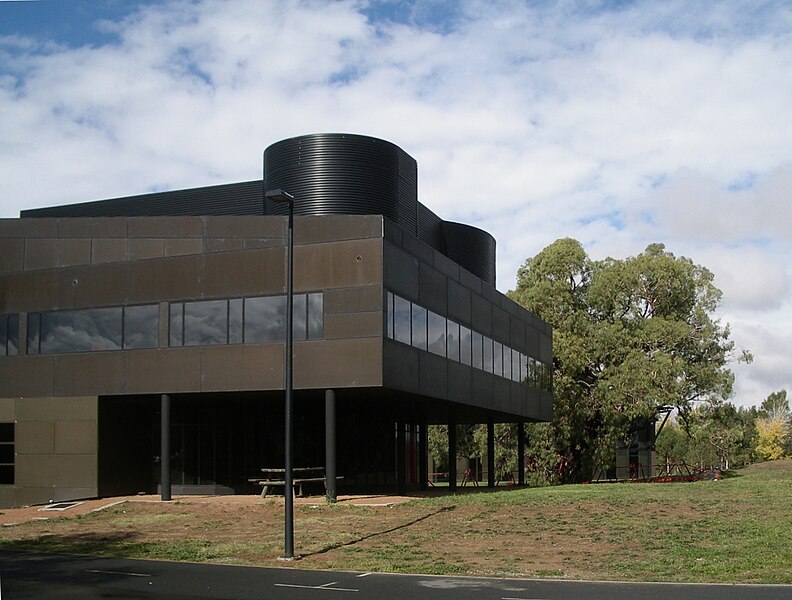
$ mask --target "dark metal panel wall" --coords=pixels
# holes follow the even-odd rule
[[[445,254],[451,259],[484,281],[495,287],[496,270],[495,263],[496,243],[494,238],[487,232],[471,226],[453,222],[443,221],[443,234],[445,245]]]
[[[418,222],[417,237],[422,241],[428,244],[439,251],[444,252],[442,225],[443,221],[434,213],[422,204],[418,204]]]
[[[20,213],[20,217],[29,218],[124,216],[201,216],[224,215],[262,215],[262,180],[252,181],[191,189],[171,191],[52,207],[26,210]]]
[[[268,147],[264,153],[264,189],[283,188],[295,196],[295,213],[303,215],[354,214],[381,214],[401,225],[415,234],[415,221],[417,190],[413,184],[417,179],[417,164],[405,152],[390,142],[365,136],[345,134],[314,134],[282,140]],[[286,207],[267,201],[266,214],[286,214]]]

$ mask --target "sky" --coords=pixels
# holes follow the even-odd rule
[[[261,178],[261,154],[268,144],[307,133],[344,132],[375,136],[397,144],[419,162],[419,200],[444,219],[467,223],[490,231],[498,242],[497,288],[504,292],[515,287],[518,267],[558,238],[575,237],[593,259],[633,257],[655,242],[712,270],[724,297],[716,317],[729,324],[736,347],[753,352],[753,364],[735,364],[735,405],[751,406],[778,389],[792,390],[792,207],[792,1],[623,1],[337,0],[48,0],[15,2],[0,0],[0,217],[17,217],[22,209]]]

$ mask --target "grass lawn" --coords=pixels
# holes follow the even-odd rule
[[[296,567],[419,573],[529,577],[557,577],[640,581],[792,583],[792,460],[758,464],[732,473],[725,480],[688,483],[567,485],[549,488],[507,489],[420,499],[391,507],[359,507],[340,505],[297,506],[295,512],[295,552],[303,557],[292,564]],[[283,514],[281,501],[251,499],[249,503],[229,505],[193,503],[130,503],[89,515],[3,527],[0,531],[0,547],[122,556],[274,566],[282,549]]]

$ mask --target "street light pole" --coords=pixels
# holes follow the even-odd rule
[[[284,492],[285,504],[284,559],[293,559],[294,555],[293,473],[293,325],[293,231],[294,197],[283,189],[274,189],[266,191],[265,198],[275,202],[288,204],[287,251],[287,280],[286,284],[287,298],[285,366],[285,442],[284,457],[285,461]]]

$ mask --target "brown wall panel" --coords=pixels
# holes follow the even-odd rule
[[[205,233],[206,238],[277,238],[283,245],[286,235],[286,219],[281,217],[235,216],[214,216],[204,219]]]
[[[389,243],[384,243],[384,286],[389,290],[410,300],[416,300],[419,295],[419,260],[415,257]]]
[[[33,357],[19,356],[17,357],[5,357],[0,360],[0,396],[5,397],[36,396],[53,396],[54,360],[52,356],[37,356]]]
[[[127,219],[119,218],[95,217],[88,217],[86,218],[65,218],[57,219],[57,225],[58,237],[67,238],[71,237],[80,238],[125,238],[127,233]],[[39,220],[37,219],[27,219],[30,220]]]
[[[124,238],[95,238],[92,242],[92,251],[91,262],[95,264],[102,263],[125,261],[127,254],[127,240]]]
[[[91,238],[76,238],[74,239],[59,239],[58,242],[57,256],[58,266],[69,266],[90,263],[91,257]]]
[[[67,420],[96,420],[98,412],[98,401],[96,396],[66,397],[19,398],[15,407],[18,421],[44,421]]]
[[[91,454],[96,455],[98,451],[98,445],[97,441],[98,431],[98,425],[96,420],[90,421],[69,420],[67,421],[56,421],[54,424],[54,451],[58,454]]]
[[[123,355],[125,363],[124,377],[125,385],[125,392],[129,394],[201,391],[201,357],[202,349],[198,347],[186,348],[161,349],[128,351],[118,354]]]
[[[335,243],[295,246],[294,286],[296,291],[308,291],[328,288],[372,285],[382,282],[382,242],[380,238]]]
[[[127,240],[127,254],[129,260],[143,260],[147,259],[160,258],[164,256],[164,240],[159,238],[151,239],[135,239],[131,238]]]
[[[324,294],[324,309],[325,315],[344,314],[366,312],[382,311],[383,303],[383,290],[381,285],[377,285],[327,290]]]
[[[328,215],[326,216],[296,216],[294,224],[294,236],[295,244],[309,244],[369,238],[381,238],[383,226],[383,217],[376,215],[350,217],[345,215]]]
[[[127,219],[127,237],[132,238],[176,238],[203,237],[204,223],[201,217],[136,217]]]
[[[295,344],[294,363],[294,387],[304,388],[357,387],[378,386],[382,384],[382,338],[362,338],[349,340],[328,340]]]
[[[54,238],[58,236],[58,224],[57,219],[50,219],[46,218],[38,219],[16,219],[6,218],[0,220],[0,237],[5,238]]]
[[[25,242],[25,269],[36,269],[51,268],[57,266],[57,239],[27,239]]]
[[[125,302],[127,287],[127,272],[125,263],[115,263],[68,269],[57,272],[57,288],[61,299],[71,298],[69,306],[76,308],[120,305]]]
[[[111,352],[92,352],[55,355],[54,395],[61,396],[75,396],[91,394],[113,394],[124,393],[124,383],[122,375],[124,368],[124,354],[118,350]]]
[[[20,487],[77,487],[96,488],[97,482],[97,460],[96,455],[84,454],[51,455],[21,454],[16,456],[16,485]]]
[[[283,248],[275,248],[261,250],[219,253],[204,255],[205,262],[202,289],[205,297],[229,297],[257,295],[278,294],[285,292],[285,262]]]
[[[129,263],[128,268],[128,286],[127,299],[128,303],[153,302],[158,301],[164,298],[171,299],[194,299],[203,297],[202,277],[203,273],[203,256],[187,256],[151,261],[144,261]]]
[[[54,421],[29,421],[21,420],[16,423],[15,438],[15,452],[18,454],[52,454],[55,450]]]
[[[174,239],[168,239],[164,240],[164,254],[166,257],[171,256],[179,256],[193,254],[200,254],[203,249],[203,239],[199,238],[178,238]]]
[[[22,270],[24,263],[24,240],[18,239],[0,239],[0,273],[8,273]]]
[[[202,391],[249,390],[260,390],[283,389],[284,346],[280,344],[264,344],[262,345],[242,345],[207,347],[202,349],[203,380]]]
[[[324,339],[330,339],[349,338],[372,337],[381,337],[384,326],[384,319],[382,311],[372,313],[357,313],[341,315],[326,315],[324,323]]]

